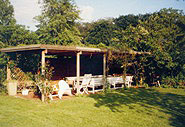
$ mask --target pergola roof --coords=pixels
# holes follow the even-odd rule
[[[34,51],[41,51],[45,50],[47,54],[76,54],[78,52],[82,52],[82,54],[104,54],[109,51],[107,49],[95,48],[84,47],[74,46],[68,46],[54,45],[40,44],[36,44],[34,45],[18,46],[14,47],[4,48],[0,49],[1,52],[9,53],[13,52],[17,52]],[[127,52],[123,52],[125,53],[130,54],[139,54],[137,55],[144,54],[151,54],[148,52],[138,52],[131,50]],[[120,54],[124,53],[122,52],[113,50],[113,52],[122,53]]]
[[[46,50],[47,52],[47,54],[51,54],[66,53],[73,53],[80,52],[80,51],[84,54],[103,54],[107,52],[107,50],[106,49],[94,48],[83,47],[75,46],[68,46],[54,45],[38,44],[34,45],[31,45],[21,46],[6,48],[4,48],[0,49],[1,52],[9,53],[14,52],[18,52],[33,51]]]

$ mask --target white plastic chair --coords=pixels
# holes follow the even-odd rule
[[[115,85],[119,84],[123,84],[124,82],[122,77],[110,77],[112,78],[108,78],[108,82],[114,87],[111,89],[122,88],[123,85],[120,86],[122,87],[118,87]]]
[[[88,88],[92,88],[92,92],[93,94],[98,91],[102,91],[100,90],[95,90],[95,87],[102,86],[103,85],[103,79],[101,78],[92,78],[90,84],[86,87]],[[89,92],[91,92],[90,90]],[[103,88],[104,87],[102,87],[102,88]]]
[[[133,82],[133,76],[126,76],[125,82],[125,86],[126,85],[129,87],[131,87],[131,83]]]
[[[69,95],[72,96],[71,89],[67,83],[63,80],[60,80],[58,84],[53,85],[53,92],[55,93],[56,91],[56,94],[50,93],[49,97],[52,101],[53,99],[53,97],[58,96],[61,100],[64,93]]]
[[[110,77],[109,79],[108,77],[108,82],[111,83],[109,84],[113,86],[113,90],[114,88],[115,90],[116,86],[117,81],[116,83],[117,79],[116,77]]]
[[[117,77],[117,79],[116,79],[116,84],[121,84],[118,86],[117,87],[115,86],[116,88],[123,88],[123,84],[124,84],[123,78],[122,77]],[[121,86],[120,86],[121,85]]]
[[[84,74],[84,77],[81,84],[80,92],[81,94],[85,93],[88,94],[88,85],[89,85],[91,80],[92,74]],[[82,90],[82,91],[81,92],[81,90]]]

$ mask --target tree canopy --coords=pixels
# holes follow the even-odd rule
[[[161,76],[161,78],[168,77],[166,76],[173,77],[180,76],[181,74],[185,72],[184,68],[185,62],[185,54],[185,50],[184,45],[185,47],[185,40],[184,42],[185,36],[184,29],[185,17],[182,11],[177,10],[173,9],[163,9],[158,12],[154,13],[145,21],[139,21],[139,23],[136,27],[132,26],[129,26],[126,30],[122,31],[123,36],[123,40],[122,43],[126,43],[129,47],[137,51],[149,51],[153,54],[146,60],[147,74],[154,73]]]
[[[1,9],[0,14],[0,25],[5,25],[3,26],[10,25],[11,23],[15,23],[14,14],[14,9],[12,5],[10,4],[9,0],[0,0],[0,11]]]
[[[92,44],[97,45],[102,43],[108,46],[113,47],[120,50],[131,49],[138,51],[142,51],[151,52],[151,55],[147,56],[147,58],[139,58],[138,60],[143,62],[143,65],[145,69],[145,76],[150,80],[152,75],[160,75],[160,79],[164,79],[168,77],[180,79],[180,78],[184,77],[185,73],[185,40],[185,16],[183,12],[179,10],[170,8],[168,9],[161,9],[160,11],[149,14],[139,15],[130,15],[120,16],[112,20],[108,19],[109,20],[102,20],[94,22],[90,24],[85,24],[81,29],[82,32],[83,30],[84,42],[87,44]]]
[[[95,22],[90,25],[92,25],[90,29],[89,28],[87,32],[86,30],[86,34],[84,38],[82,39],[84,39],[84,43],[87,44],[93,44],[97,45],[101,43],[107,46],[110,46],[112,44],[111,39],[113,38],[114,34],[114,32],[112,32],[116,29],[115,28],[113,24],[113,20],[112,19],[109,19],[105,20],[100,20]]]
[[[67,44],[78,45],[76,44],[80,45],[80,33],[76,26],[76,21],[80,19],[79,16],[79,11],[78,11],[76,6],[72,0],[42,0],[41,4],[43,9],[42,10],[42,14],[36,18],[39,22],[37,34],[39,35],[39,39],[41,43],[52,44],[69,45]]]

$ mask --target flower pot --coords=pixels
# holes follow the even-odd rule
[[[28,95],[29,91],[28,89],[23,89],[22,91],[22,95]]]
[[[8,80],[7,87],[8,91],[8,95],[13,96],[15,96],[17,93],[17,81],[15,80],[10,80],[9,82]]]

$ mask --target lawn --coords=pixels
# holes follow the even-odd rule
[[[0,127],[168,127],[172,126],[179,127],[185,127],[185,89],[161,89],[130,89],[126,90],[122,89],[114,91],[104,94],[98,94],[86,96],[77,97],[73,97],[67,100],[57,101],[53,101],[49,103],[43,103],[38,100],[29,100],[6,96],[0,94]]]

